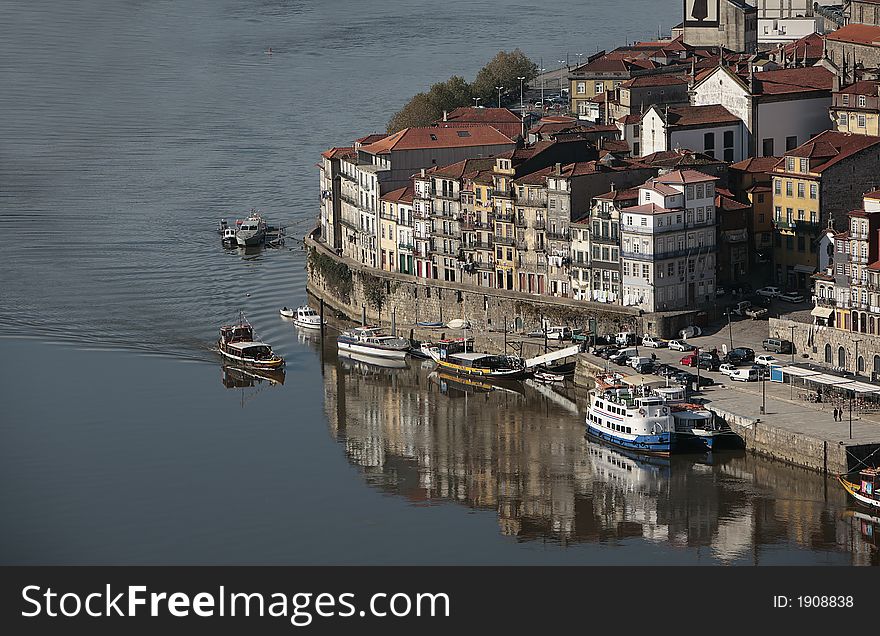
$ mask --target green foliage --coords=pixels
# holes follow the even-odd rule
[[[361,272],[361,282],[363,287],[365,300],[368,302],[370,306],[380,313],[384,305],[385,297],[385,293],[384,289],[385,283],[381,278],[365,272]]]
[[[399,111],[390,120],[387,129],[387,133],[393,133],[408,127],[427,126],[442,118],[443,111],[450,111],[458,107],[472,105],[474,96],[482,98],[484,106],[496,103],[497,97],[496,86],[504,86],[506,91],[518,94],[519,84],[517,77],[524,76],[527,83],[537,75],[537,66],[518,49],[511,52],[500,51],[478,74],[474,83],[470,84],[460,76],[450,77],[447,81],[434,84],[428,92],[418,93]]]
[[[353,286],[352,272],[346,264],[318,251],[315,247],[311,247],[309,253],[309,265],[320,273],[332,293],[346,304],[350,303],[350,298]]]
[[[519,93],[519,82],[518,77],[525,77],[524,83],[527,83],[536,77],[538,73],[537,65],[533,62],[519,49],[509,52],[501,51],[487,64],[480,71],[471,87],[474,97],[480,97],[486,102],[497,97],[496,86],[504,86],[507,91]]]

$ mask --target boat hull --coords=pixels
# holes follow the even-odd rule
[[[338,350],[374,357],[394,359],[404,359],[408,353],[408,349],[386,349],[367,345],[360,343],[349,342],[344,340],[337,340]]]
[[[464,377],[477,378],[483,380],[497,381],[510,380],[522,380],[530,375],[529,371],[525,369],[495,370],[483,369],[454,364],[443,360],[438,360],[437,364],[443,371]]]
[[[322,326],[320,322],[309,322],[303,321],[299,319],[294,318],[293,321],[294,325],[300,328],[307,329],[320,330]]]
[[[734,431],[706,431],[699,429],[693,429],[692,434],[696,444],[702,445],[707,451],[742,448],[744,443],[742,439]]]
[[[593,438],[624,449],[652,455],[667,456],[674,452],[677,447],[675,434],[667,431],[656,435],[643,435],[630,439],[614,435],[609,432],[588,424],[587,429],[587,435]]]
[[[859,492],[859,486],[842,478],[840,475],[838,479],[846,491],[859,503],[871,509],[876,510],[880,509],[880,500],[867,497]]]
[[[239,232],[236,236],[236,241],[238,245],[243,247],[260,245],[265,240],[265,233],[258,232],[256,233],[245,233]]]
[[[218,349],[219,353],[225,358],[235,363],[236,365],[245,366],[255,369],[277,369],[284,366],[284,360],[280,357],[269,360],[255,360],[236,355],[222,349]]]

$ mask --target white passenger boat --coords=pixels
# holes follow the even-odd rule
[[[284,359],[273,352],[270,345],[254,340],[253,327],[249,324],[242,313],[237,325],[227,325],[220,328],[220,336],[218,342],[218,350],[221,355],[236,364],[265,369],[275,369],[284,366]]]
[[[321,318],[317,311],[307,305],[302,305],[296,309],[293,319],[294,324],[300,328],[309,329],[320,329],[322,325]]]
[[[379,327],[368,327],[364,326],[346,330],[337,337],[338,350],[384,358],[404,359],[409,351],[412,343],[407,339],[386,335]]]
[[[670,408],[662,397],[649,394],[648,390],[629,389],[610,376],[598,376],[596,380],[596,388],[591,391],[588,412],[586,419],[587,434],[592,437],[628,449],[649,454],[668,455],[676,450],[675,424]]]

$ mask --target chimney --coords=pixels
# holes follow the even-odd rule
[[[427,176],[426,175],[426,170],[425,168],[421,168],[420,172],[420,176],[423,177]]]
[[[610,186],[611,192],[614,192],[616,188],[615,186],[615,182],[613,181],[611,181]],[[879,229],[878,231],[880,231]]]
[[[561,168],[562,164],[560,163],[556,163],[555,166],[555,173],[557,174],[561,174]]]
[[[443,120],[444,122],[448,121],[448,114],[447,110],[443,110]]]

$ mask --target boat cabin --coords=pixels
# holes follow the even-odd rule
[[[251,325],[247,324],[240,324],[238,325],[221,327],[220,332],[221,341],[225,344],[229,344],[241,342],[253,342],[253,329]]]
[[[268,360],[274,357],[270,346],[261,342],[245,341],[228,343],[228,351],[236,353],[241,357],[251,360]]]
[[[880,469],[876,468],[863,469],[859,474],[860,480],[860,486],[859,491],[864,497],[880,501],[880,494],[877,489],[880,489]]]
[[[445,358],[449,363],[466,367],[478,369],[485,369],[496,371],[514,370],[523,368],[523,361],[519,358],[513,356],[471,352],[472,353],[460,353],[450,354]]]

